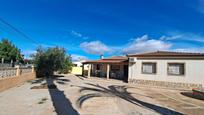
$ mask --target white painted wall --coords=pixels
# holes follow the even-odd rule
[[[80,61],[71,62],[77,66],[75,67],[82,67],[83,64],[82,63],[86,61],[84,60]],[[88,70],[88,65],[86,64],[84,64],[84,70]]]
[[[137,60],[136,63],[129,63],[129,79],[136,79],[151,80],[160,81],[173,82],[190,83],[203,84],[204,86],[204,60],[181,60],[159,59],[135,59]],[[167,72],[167,67],[168,63],[170,63],[173,62],[185,63],[185,75],[181,76],[173,75],[168,75]],[[143,74],[141,68],[142,70],[142,62],[156,62],[157,64],[157,73],[155,74]]]
[[[83,65],[82,62],[78,61],[79,62],[71,62],[77,66],[75,67],[81,67]]]

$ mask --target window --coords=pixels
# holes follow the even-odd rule
[[[149,74],[156,74],[156,63],[148,62],[143,62],[142,65],[142,73]]]
[[[184,64],[185,63],[168,63],[168,74],[171,75],[184,75],[184,69],[185,71]]]

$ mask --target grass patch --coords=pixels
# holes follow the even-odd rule
[[[45,102],[41,101],[39,102],[37,103],[39,104],[43,104]]]

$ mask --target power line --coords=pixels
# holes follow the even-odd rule
[[[34,40],[24,33],[15,27],[11,24],[10,24],[6,21],[4,19],[0,18],[0,21],[12,29],[16,32],[20,34],[21,36],[30,41],[38,45],[41,45],[39,43]]]

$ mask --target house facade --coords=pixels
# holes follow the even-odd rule
[[[200,87],[204,86],[204,54],[198,53],[190,53],[172,52],[159,51],[155,52],[141,54],[138,54],[128,55],[129,61],[129,71],[128,82],[133,83],[146,85],[159,86],[165,87],[180,88],[191,88]]]
[[[131,54],[126,57],[118,56],[102,59],[91,61],[87,61],[83,63],[83,66],[88,66],[87,71],[83,71],[83,75],[88,77],[94,77],[118,79],[126,81],[130,83],[145,85],[154,86],[173,88],[178,88],[187,89],[200,87],[204,87],[204,53],[193,53],[158,51],[154,52],[139,54]]]

